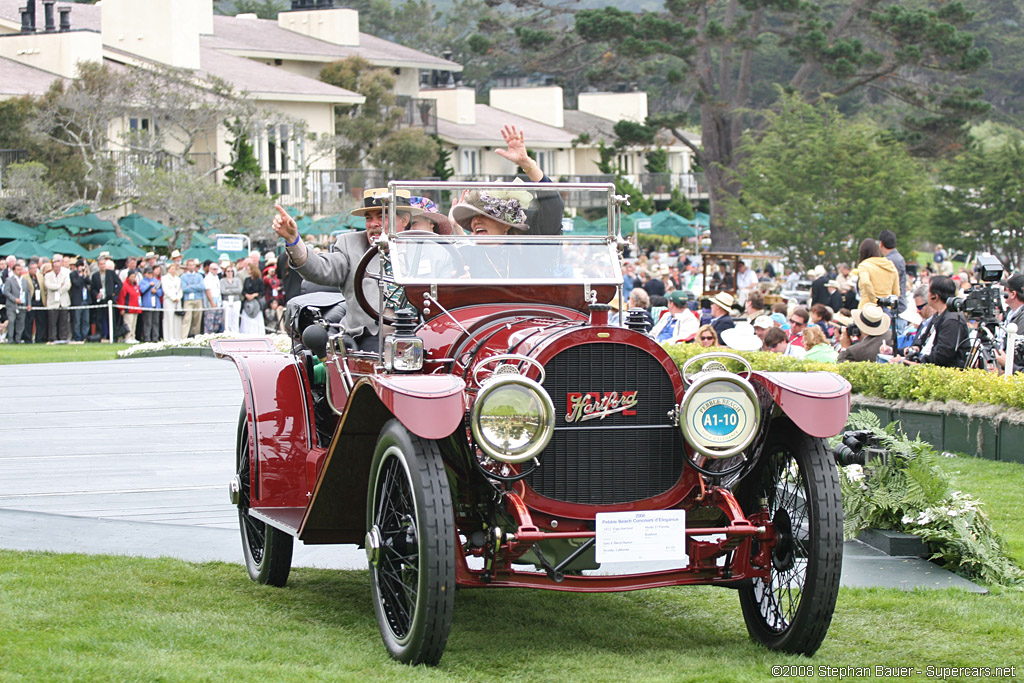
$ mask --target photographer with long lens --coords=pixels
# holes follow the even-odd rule
[[[1007,312],[1004,321],[1004,327],[1014,323],[1018,329],[1018,341],[1024,339],[1024,275],[1018,274],[1009,278],[1004,284],[1003,294],[1007,308]],[[1013,372],[1024,372],[1024,343],[1017,341],[1011,354],[1013,361]],[[1000,369],[1004,371],[1009,350],[1004,347],[995,349],[994,358]]]
[[[892,362],[908,364],[933,364],[942,366],[962,368],[966,360],[967,348],[970,344],[968,327],[966,319],[962,313],[949,309],[948,300],[955,299],[956,287],[951,278],[944,276],[934,276],[930,282],[927,303],[934,309],[935,313],[922,338],[905,351],[905,356],[894,358]]]

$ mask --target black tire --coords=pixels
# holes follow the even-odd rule
[[[816,652],[829,629],[838,593],[843,551],[843,515],[837,470],[825,440],[807,435],[785,420],[781,425],[773,427],[758,465],[742,483],[739,498],[746,513],[761,510],[761,500],[765,500],[778,536],[773,549],[769,583],[755,579],[740,586],[739,597],[748,632],[753,639],[771,649],[809,656]]]
[[[385,425],[377,442],[369,480],[366,545],[370,568],[375,612],[385,646],[393,658],[404,663],[436,665],[443,655],[451,625],[455,584],[455,536],[450,487],[437,443],[419,438],[405,429],[398,420],[392,419]]]
[[[250,499],[250,473],[251,453],[246,424],[246,410],[243,402],[240,413],[236,451],[236,469],[239,481],[238,516],[245,563],[251,579],[259,583],[283,588],[286,583],[290,572],[293,549],[293,536],[249,515]]]

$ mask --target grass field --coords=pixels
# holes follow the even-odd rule
[[[518,681],[770,681],[772,665],[855,666],[1018,666],[1024,665],[1024,593],[1013,590],[981,596],[954,591],[842,590],[830,633],[814,659],[776,654],[753,644],[747,637],[734,590],[706,587],[589,595],[520,590],[459,591],[446,655],[437,669],[411,669],[388,660],[374,620],[366,572],[295,569],[286,589],[276,589],[252,584],[241,566],[216,563],[197,565],[177,561],[0,552],[0,644],[2,680],[325,681],[403,680]]]
[[[1024,464],[999,462],[966,456],[940,459],[938,465],[951,477],[956,488],[982,501],[996,531],[1006,543],[1007,552],[1019,565],[1024,566],[1024,528],[1021,524],[1024,514]]]
[[[55,345],[37,344],[0,344],[0,365],[103,360],[112,360],[117,358],[117,351],[131,346],[123,343],[89,343],[80,345],[64,344]]]

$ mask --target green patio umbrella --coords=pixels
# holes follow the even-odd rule
[[[346,229],[349,216],[340,214],[336,214],[323,217],[311,222],[308,226],[304,228],[300,225],[299,229],[301,234],[317,234],[328,235],[339,229]]]
[[[26,240],[33,241],[39,239],[39,232],[35,229],[15,222],[4,220],[0,220],[0,239],[21,240]]]
[[[123,231],[130,230],[149,241],[159,240],[161,238],[166,238],[171,232],[169,228],[158,222],[136,213],[133,213],[121,218],[118,222]]]
[[[69,255],[80,256],[85,254],[89,251],[73,240],[66,238],[57,238],[41,242],[42,246],[50,250],[50,253],[59,253],[65,255]]]
[[[113,239],[97,247],[88,253],[89,257],[95,258],[102,252],[106,251],[113,260],[119,260],[134,256],[139,257],[145,256],[146,251],[132,244],[127,238],[119,238],[115,236]]]
[[[190,259],[195,259],[201,262],[208,260],[217,261],[220,255],[212,248],[208,246],[198,245],[193,245],[182,253],[183,262]]]
[[[576,236],[585,235],[599,235],[607,233],[607,227],[596,225],[580,216],[576,216],[572,220],[573,225],[571,230],[563,230],[563,234]]]
[[[47,226],[63,228],[67,229],[70,233],[75,234],[99,232],[114,232],[114,225],[110,221],[102,220],[95,215],[90,213],[56,220],[46,223]]]
[[[200,261],[218,261],[222,253],[226,254],[233,262],[248,255],[245,250],[238,251],[220,252],[216,251],[213,247],[200,245],[194,245],[183,252],[182,256],[184,260],[195,258]]]
[[[0,256],[4,256],[13,255],[18,258],[27,259],[40,256],[50,256],[53,252],[48,250],[45,246],[37,242],[29,240],[13,240],[0,246]]]
[[[672,236],[685,239],[694,237],[698,234],[698,230],[696,226],[686,219],[679,215],[669,210],[664,210],[651,217],[652,226],[648,233],[668,236]]]

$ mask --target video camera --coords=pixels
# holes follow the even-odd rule
[[[977,263],[974,269],[983,285],[971,288],[966,297],[952,297],[946,300],[947,307],[952,311],[962,312],[969,321],[998,322],[998,315],[1001,311],[1001,289],[998,284],[1002,279],[1004,272],[1002,264],[998,259],[990,254],[982,254],[977,257]]]
[[[872,460],[881,458],[884,462],[889,452],[883,446],[879,437],[873,430],[866,430],[853,430],[844,432],[839,443],[833,449],[832,453],[837,464],[844,467],[856,464],[863,466]]]

